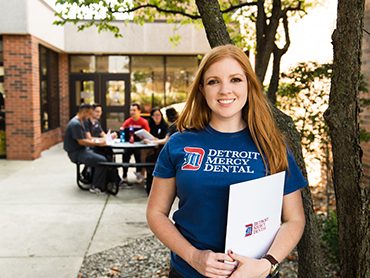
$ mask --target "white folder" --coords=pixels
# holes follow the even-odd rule
[[[226,238],[225,251],[229,250],[242,255],[254,258],[260,258],[266,254],[272,243],[281,224],[281,217],[283,193],[285,177],[285,171],[253,180],[230,185]]]
[[[112,135],[110,130],[108,130],[107,134],[105,136],[105,141],[107,145],[112,145],[114,140],[113,141]]]

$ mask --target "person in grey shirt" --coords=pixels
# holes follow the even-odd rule
[[[67,152],[70,159],[73,163],[81,163],[95,168],[94,172],[90,191],[96,193],[102,192],[106,190],[107,172],[107,168],[98,165],[98,162],[104,162],[108,160],[102,155],[95,153],[90,147],[106,146],[105,140],[101,139],[98,141],[86,137],[86,131],[83,122],[87,120],[92,115],[93,107],[89,104],[81,104],[77,114],[69,122],[66,129],[64,139],[64,150]]]

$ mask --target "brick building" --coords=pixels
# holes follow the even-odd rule
[[[31,160],[39,157],[42,151],[61,141],[63,132],[69,118],[73,116],[81,102],[104,104],[102,123],[105,128],[117,129],[128,114],[129,104],[134,101],[140,102],[148,112],[153,106],[164,106],[183,101],[186,95],[186,88],[189,84],[198,64],[199,55],[208,51],[209,47],[204,31],[192,25],[183,26],[176,32],[183,38],[177,47],[170,43],[169,36],[173,33],[174,25],[163,22],[139,25],[116,22],[124,34],[123,38],[118,39],[109,33],[99,33],[93,28],[78,33],[75,26],[67,25],[63,27],[53,25],[54,11],[44,0],[0,0],[0,10],[3,14],[0,18],[0,91],[5,103],[0,103],[0,155],[9,159]]]

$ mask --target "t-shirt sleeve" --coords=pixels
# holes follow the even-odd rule
[[[171,141],[168,141],[162,149],[159,155],[153,172],[153,176],[157,177],[166,178],[171,178],[176,176],[176,168],[174,163],[172,159],[171,160],[170,150],[171,146]]]
[[[308,184],[307,180],[304,177],[299,167],[296,162],[292,153],[289,149],[287,152],[288,158],[288,168],[286,172],[285,179],[284,191],[284,195],[286,195],[304,187],[306,187]]]
[[[85,131],[86,132],[90,132],[91,134],[92,126],[92,125],[90,121],[88,120],[86,121],[83,122],[83,123]]]
[[[76,123],[71,126],[71,134],[73,139],[76,140],[83,139],[85,138],[84,131],[84,130],[80,124]]]
[[[97,133],[99,133],[99,135],[103,132],[104,132],[100,123],[99,123],[97,127]]]
[[[145,119],[143,119],[143,127],[146,131],[150,132],[150,129],[148,121]]]
[[[128,128],[130,123],[130,117],[129,119],[125,120],[122,125],[121,127],[124,128]]]

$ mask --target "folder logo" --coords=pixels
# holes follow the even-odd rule
[[[201,148],[193,147],[185,147],[184,150],[185,151],[184,162],[181,169],[183,170],[187,170],[196,171],[200,168],[204,155],[205,151]]]
[[[251,236],[253,233],[253,224],[247,224],[249,225],[245,225],[246,229],[245,233],[245,237]]]

